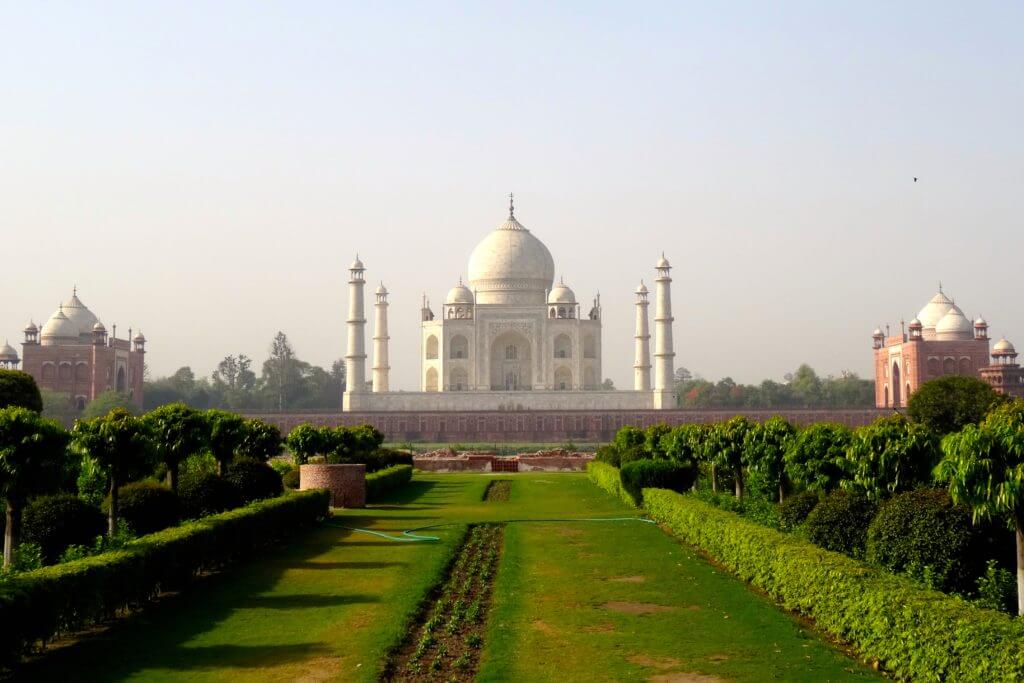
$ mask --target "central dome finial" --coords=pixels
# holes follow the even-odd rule
[[[510,192],[509,197],[510,201],[509,206],[509,219],[514,218],[514,194]]]

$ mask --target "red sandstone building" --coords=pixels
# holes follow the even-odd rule
[[[1016,362],[1017,353],[1009,341],[1002,339],[994,345],[990,356],[987,322],[980,317],[972,323],[955,303],[940,290],[924,307],[905,330],[901,324],[900,336],[887,336],[878,328],[873,335],[876,382],[876,406],[880,408],[905,408],[910,395],[926,381],[949,375],[976,376],[992,385],[998,392],[1017,397],[1024,397],[1024,370]]]
[[[145,347],[146,339],[140,331],[133,339],[120,339],[116,338],[116,325],[113,335],[108,336],[106,328],[78,297],[76,290],[70,299],[61,305],[40,329],[32,322],[25,328],[21,362],[23,370],[33,376],[40,388],[67,394],[78,409],[82,409],[93,398],[107,390],[116,390],[130,396],[137,405],[142,406]],[[7,359],[7,367],[17,367],[18,360],[15,353],[13,359]]]

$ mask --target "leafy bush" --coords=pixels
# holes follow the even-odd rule
[[[82,455],[76,481],[76,487],[80,498],[91,505],[100,506],[108,492],[107,475],[95,459],[87,455]]]
[[[978,424],[993,407],[1000,403],[1003,399],[989,384],[975,377],[961,376],[947,376],[923,383],[909,398],[907,412],[911,420],[927,427],[940,436],[958,431],[969,424]]]
[[[844,491],[834,491],[819,502],[807,517],[803,528],[808,540],[825,549],[846,554],[852,557],[863,557],[866,542],[867,530],[877,507],[863,495]]]
[[[329,493],[317,489],[256,503],[251,506],[185,524],[137,539],[121,549],[11,577],[0,589],[0,665],[10,665],[34,644],[73,630],[83,628],[152,599],[161,591],[179,589],[201,572],[223,567],[275,540],[293,536],[297,530],[311,525],[328,514]]]
[[[105,518],[99,509],[70,494],[57,494],[35,498],[23,510],[22,530],[24,542],[39,544],[43,562],[49,564],[56,561],[68,546],[90,544],[105,531]]]
[[[290,489],[298,489],[300,484],[300,471],[298,467],[295,467],[282,476],[282,483],[285,488]]]
[[[40,391],[34,379],[30,374],[18,370],[0,369],[0,408],[11,406],[23,407],[38,413],[43,412],[43,403]]]
[[[265,463],[252,460],[239,460],[230,465],[224,478],[238,491],[242,505],[254,501],[279,496],[284,491],[281,477],[274,469]]]
[[[636,507],[636,502],[623,488],[619,469],[607,463],[595,461],[587,462],[587,477],[599,487],[621,500],[631,507]]]
[[[860,491],[876,502],[894,494],[912,490],[919,485],[930,483],[932,470],[937,463],[940,455],[939,440],[934,432],[926,426],[908,421],[902,414],[897,414],[880,418],[873,423],[855,431],[846,455],[852,478],[841,482],[846,490]]]
[[[644,493],[645,507],[653,519],[668,525],[679,538],[706,551],[730,571],[768,593],[782,605],[814,620],[816,627],[849,644],[864,657],[877,661],[898,679],[987,681],[1024,679],[1024,620],[1013,620],[1005,615],[975,608],[963,600],[918,587],[910,581],[841,555],[822,550],[796,537],[771,530],[688,496],[661,490],[649,490]]]
[[[178,524],[181,518],[181,508],[179,497],[169,487],[153,481],[142,481],[128,484],[118,489],[120,517],[136,535],[146,535]],[[104,503],[104,509],[109,508],[109,497]]]
[[[366,502],[371,502],[379,500],[409,483],[413,475],[413,466],[406,464],[400,464],[389,467],[366,476]]]
[[[642,501],[642,489],[647,488],[662,488],[681,492],[689,490],[693,485],[696,478],[696,468],[690,465],[668,460],[643,459],[627,463],[620,469],[620,476],[623,488],[633,499],[639,505]]]
[[[818,504],[822,497],[817,492],[806,491],[789,497],[779,506],[780,526],[783,531],[791,531],[802,524]]]
[[[241,502],[241,495],[238,489],[230,482],[216,474],[208,472],[199,472],[183,477],[179,484],[178,493],[180,499],[183,519],[196,519],[221,512],[239,506]]]
[[[371,453],[360,456],[359,455],[352,457],[352,462],[365,464],[367,474],[373,473],[399,465],[404,465],[413,466],[413,456],[408,453],[404,453],[396,450],[384,448],[379,448]]]
[[[923,489],[898,495],[883,504],[868,528],[866,550],[866,560],[894,572],[905,572],[921,579],[927,570],[928,586],[946,591],[966,591],[973,588],[974,579],[981,573],[983,568],[972,552],[973,536],[970,515],[965,508],[955,505],[946,490]]]
[[[1017,604],[1017,591],[1016,578],[1013,573],[999,566],[995,560],[988,560],[984,574],[976,580],[978,596],[974,603],[980,607],[1010,613],[1015,613]]]
[[[816,423],[802,430],[789,443],[784,456],[786,476],[797,486],[809,490],[827,493],[837,488],[844,477],[844,470],[846,463],[845,454],[852,436],[851,430],[844,425],[829,423]]]

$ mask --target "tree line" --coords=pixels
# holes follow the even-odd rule
[[[335,360],[328,370],[299,359],[284,332],[278,332],[271,344],[268,357],[263,362],[257,375],[253,360],[244,354],[226,355],[209,377],[197,377],[191,367],[182,367],[169,376],[144,382],[143,407],[148,410],[170,403],[180,402],[198,409],[215,408],[234,410],[341,410],[342,393],[345,389],[345,365],[342,359]]]
[[[783,383],[767,379],[757,385],[737,384],[730,376],[714,382],[695,376],[685,368],[677,368],[675,375],[674,389],[679,399],[679,406],[687,408],[865,408],[874,406],[875,394],[874,380],[862,379],[852,372],[845,371],[836,377],[830,375],[822,378],[808,364],[803,364],[794,373],[785,375]]]

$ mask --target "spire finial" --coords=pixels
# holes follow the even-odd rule
[[[510,192],[509,197],[510,201],[509,206],[509,218],[512,219],[514,218],[514,194]]]
[[[76,284],[74,285],[73,286],[73,296],[77,296],[77,284]]]
[[[939,282],[939,292],[940,294],[944,293],[943,290],[943,286],[941,280]]]

